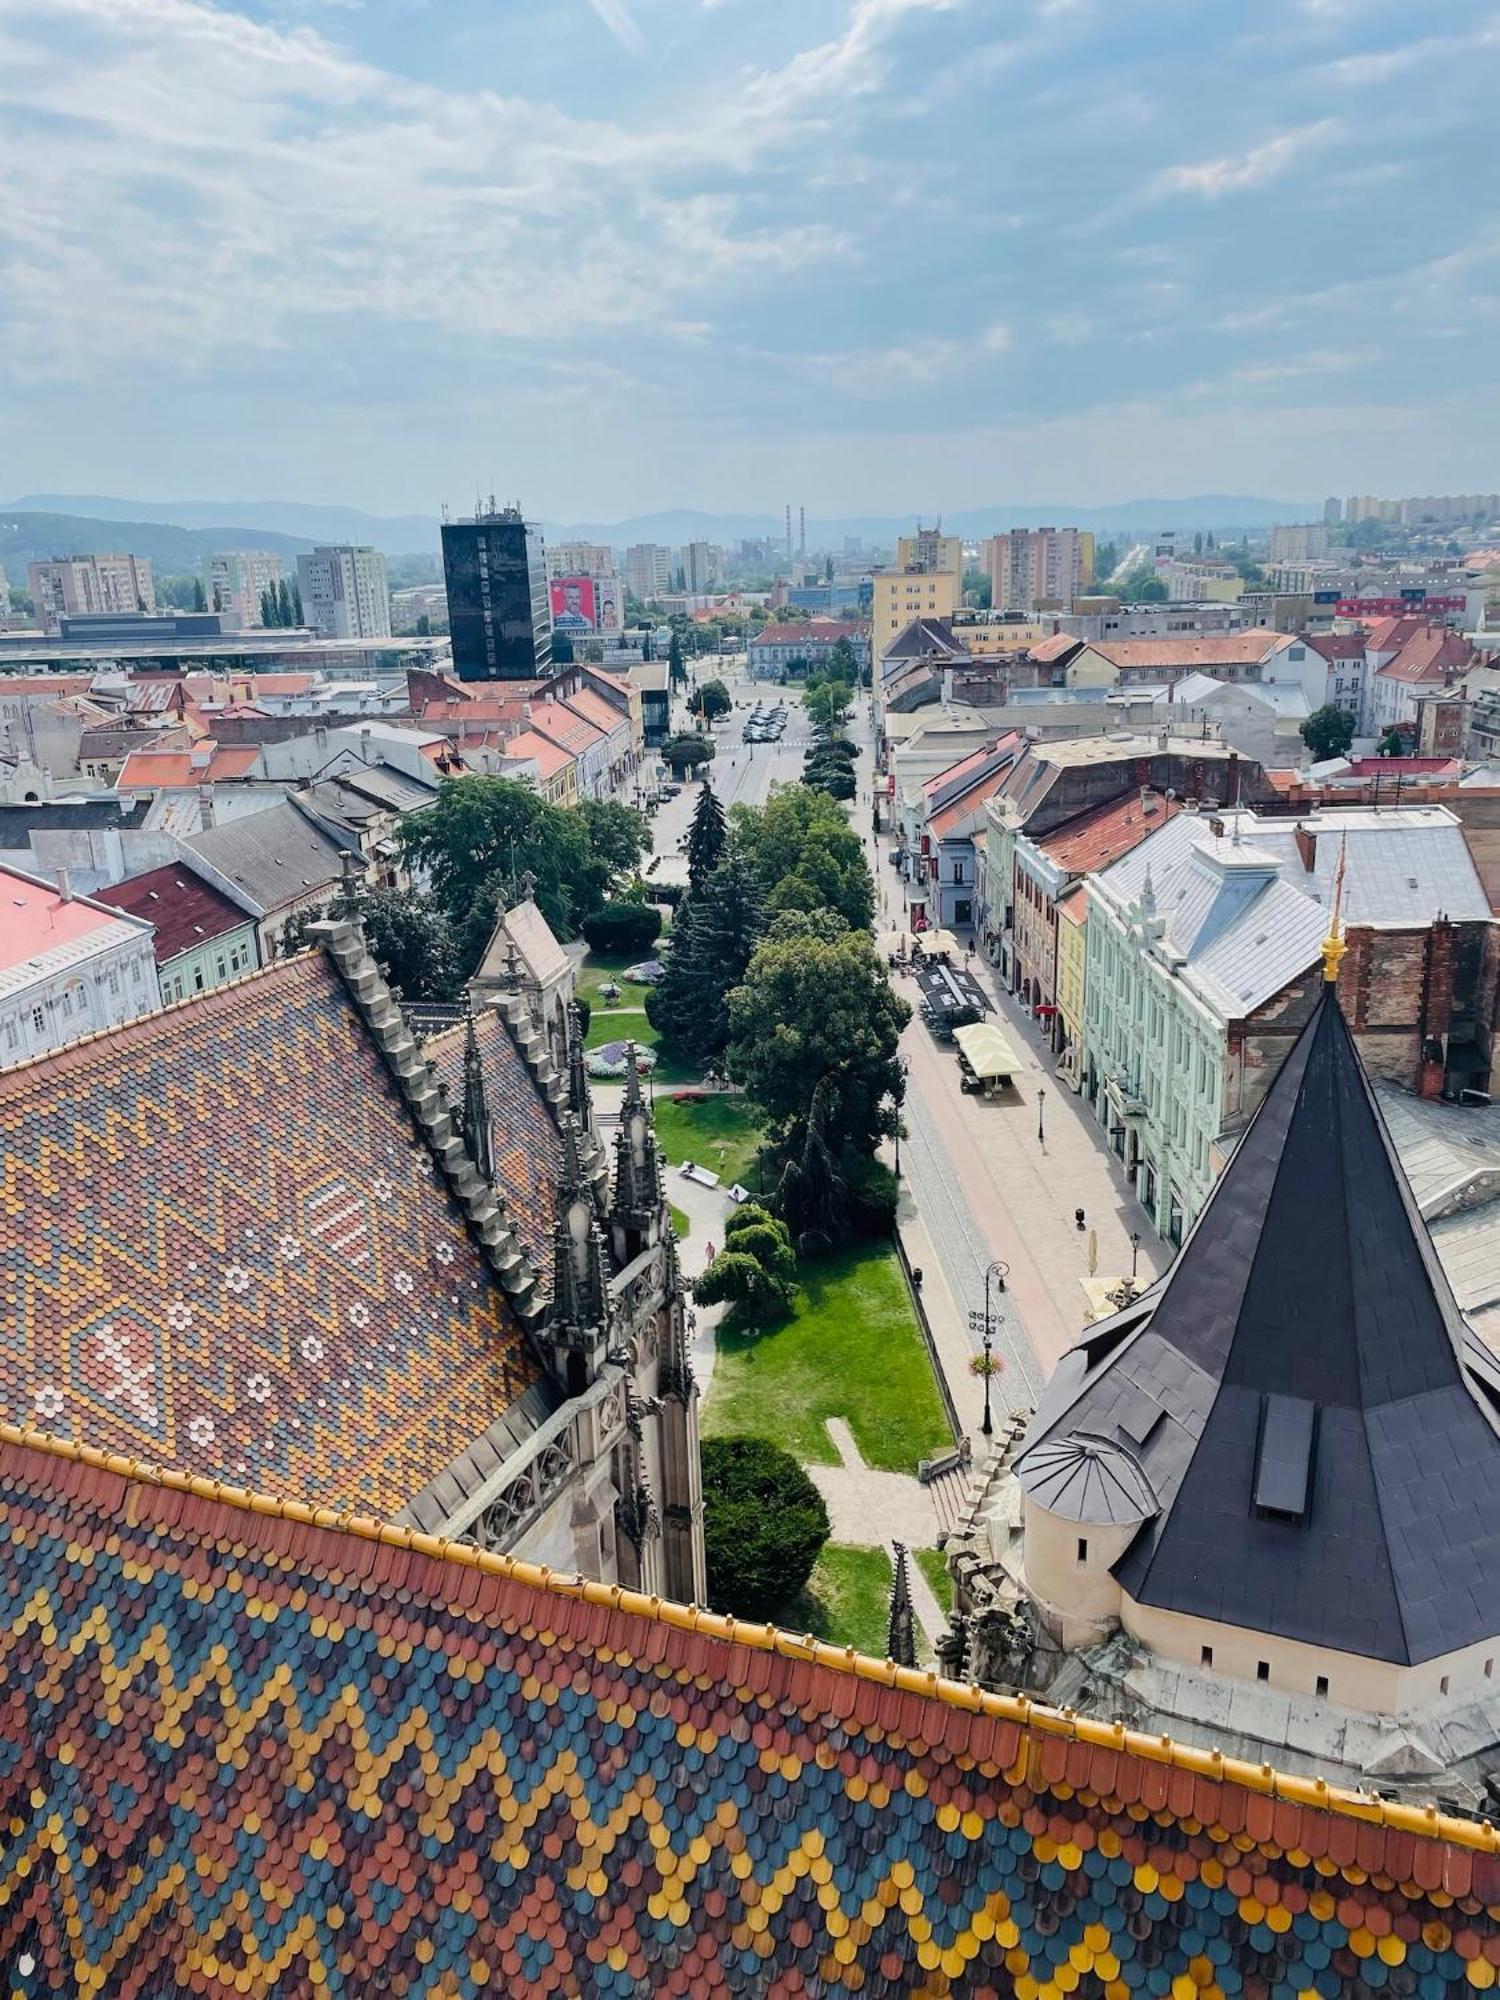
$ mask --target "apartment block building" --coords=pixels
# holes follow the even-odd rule
[[[323,637],[343,639],[389,636],[392,628],[385,556],[374,547],[357,545],[327,545],[297,556],[299,589],[306,623]]]
[[[989,538],[984,544],[983,565],[990,577],[992,602],[999,609],[1035,610],[1045,602],[1065,610],[1092,585],[1094,574],[1094,538],[1091,532],[1070,528],[1043,527],[1035,530],[1019,529]]]
[[[672,549],[665,545],[647,543],[628,546],[623,557],[625,583],[632,595],[644,602],[655,599],[672,588],[674,566]]]
[[[612,546],[581,541],[562,541],[547,546],[545,552],[546,569],[549,580],[572,576],[613,577],[615,572],[615,556]]]
[[[64,616],[154,614],[156,605],[150,560],[129,554],[103,554],[55,559],[28,564],[28,587],[40,624],[49,635],[60,634]]]
[[[210,610],[224,615],[243,630],[263,626],[262,605],[263,592],[278,587],[282,576],[281,558],[276,552],[261,550],[238,550],[219,553],[210,558],[207,595]]]

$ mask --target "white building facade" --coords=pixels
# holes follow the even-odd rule
[[[10,869],[0,869],[0,1068],[12,1066],[89,1035],[158,1010],[162,1004],[153,945],[153,926],[86,897],[72,895],[65,874],[58,884]]]

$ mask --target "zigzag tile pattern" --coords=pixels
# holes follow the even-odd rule
[[[1500,1862],[1492,1835],[1426,1837],[1373,1803],[1357,1816],[1280,1797],[1169,1746],[1083,1728],[850,1658],[841,1667],[786,1639],[741,1643],[718,1621],[366,1524],[360,1531],[179,1481],[162,1483],[8,1433],[0,1443],[0,1960],[21,2000],[62,1993],[156,2000],[180,1994],[475,1996],[829,1995],[1100,1996],[1442,1996],[1490,1989],[1500,1960]]]
[[[497,1010],[484,1007],[477,1012],[476,1031],[491,1128],[495,1188],[520,1241],[537,1270],[549,1271],[563,1170],[562,1137],[555,1118]],[[427,1039],[422,1052],[446,1086],[450,1105],[462,1107],[464,1087],[464,1030],[460,1025]]]
[[[0,1077],[0,1415],[104,1448],[331,1505],[395,1512],[538,1378],[538,1364],[436,1173],[431,1156],[324,953],[313,953]]]

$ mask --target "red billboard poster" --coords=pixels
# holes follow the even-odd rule
[[[595,630],[597,624],[594,580],[588,576],[559,577],[550,584],[551,606],[554,624],[565,630]]]

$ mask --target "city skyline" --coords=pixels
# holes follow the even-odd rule
[[[354,500],[377,511],[429,510],[478,483],[520,493],[539,517],[608,519],[672,505],[777,507],[789,491],[818,515],[1074,493],[1082,504],[1159,492],[1408,492],[1489,487],[1500,436],[1494,385],[1500,230],[1473,172],[1500,55],[1494,12],[1438,0],[1416,29],[1385,0],[1276,0],[1247,32],[1232,18],[1166,1],[1107,10],[1084,0],[821,0],[817,6],[669,5],[667,0],[521,0],[493,17],[466,3],[427,12],[403,0],[313,8],[293,27],[253,0],[211,7],[198,0],[0,0],[0,170],[21,195],[0,217],[1,388],[9,488],[142,491],[244,491]]]

